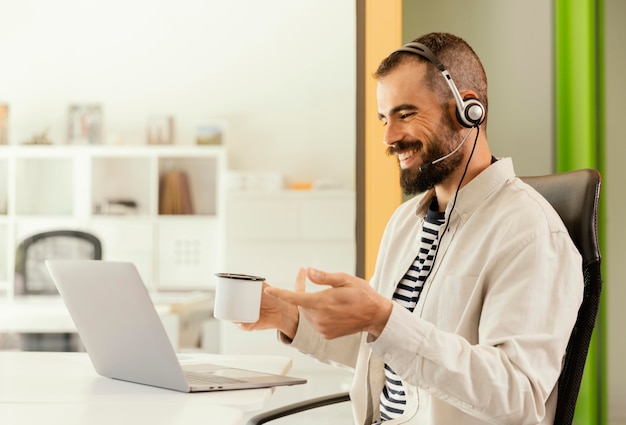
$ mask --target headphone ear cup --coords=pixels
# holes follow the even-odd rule
[[[485,109],[483,105],[477,99],[473,98],[464,99],[464,106],[462,115],[459,113],[458,108],[456,113],[459,123],[465,127],[470,128],[475,127],[479,125],[483,122],[485,115]]]

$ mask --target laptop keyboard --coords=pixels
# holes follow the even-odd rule
[[[215,385],[235,383],[240,383],[245,382],[240,380],[211,374],[195,372],[186,371],[185,376],[189,384],[200,384]]]

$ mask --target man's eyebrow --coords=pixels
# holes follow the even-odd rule
[[[418,109],[415,105],[409,104],[403,104],[396,106],[389,111],[390,116],[395,114],[401,111],[407,110],[411,110],[413,111]],[[378,113],[378,119],[381,120],[385,117],[382,113]]]

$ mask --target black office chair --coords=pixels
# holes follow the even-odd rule
[[[584,295],[575,325],[568,343],[564,367],[559,379],[559,392],[554,425],[571,425],[591,339],[599,309],[602,286],[601,267],[601,257],[598,239],[597,222],[601,181],[601,176],[596,170],[586,169],[546,176],[522,178],[549,201],[562,218],[571,236],[583,259]]]
[[[15,277],[14,294],[19,295],[58,295],[58,292],[43,262],[48,259],[102,259],[102,246],[100,240],[94,235],[83,231],[73,230],[54,230],[35,234],[22,241],[17,247],[15,267]]]
[[[571,425],[593,330],[599,309],[602,284],[601,273],[601,258],[598,240],[597,223],[601,178],[597,170],[585,169],[563,173],[544,176],[526,177],[521,178],[545,197],[560,215],[583,259],[584,295],[575,325],[569,340],[563,369],[560,376],[558,386],[558,398],[554,425]],[[342,402],[349,401],[349,393],[339,393],[301,402],[258,414],[248,420],[247,425],[259,425],[286,416],[312,409]]]
[[[16,253],[14,291],[15,296],[28,295],[59,295],[56,287],[44,263],[48,259],[91,259],[98,260],[102,259],[102,246],[100,240],[93,234],[77,230],[54,230],[35,234],[25,239],[18,245]],[[47,334],[31,333],[20,335],[20,348],[27,351],[75,351],[79,349],[80,343],[76,335],[70,334]]]

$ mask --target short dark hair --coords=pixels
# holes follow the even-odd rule
[[[466,41],[455,35],[448,33],[433,32],[419,37],[413,41],[423,44],[433,52],[445,66],[456,85],[459,91],[472,89],[477,95],[479,101],[485,106],[485,115],[487,115],[488,108],[487,77],[483,66],[479,58]],[[427,59],[415,54],[394,51],[382,61],[374,74],[375,78],[380,79],[384,77],[399,65],[411,60],[430,63]],[[434,91],[442,104],[449,102],[453,97],[449,87],[438,69],[433,65],[427,67],[425,82],[430,89]]]

